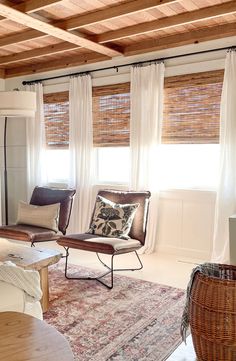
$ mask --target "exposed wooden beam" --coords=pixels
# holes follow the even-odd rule
[[[127,27],[117,30],[104,33],[97,36],[96,39],[99,43],[103,43],[141,34],[164,29],[196,22],[202,20],[211,19],[229,14],[236,13],[236,0],[224,3],[214,6],[204,8],[190,12],[186,12],[181,14],[156,20]]]
[[[0,65],[7,64],[9,64],[21,61],[42,57],[46,55],[50,55],[62,52],[64,53],[67,51],[77,49],[79,48],[76,45],[66,42],[56,44],[47,46],[35,49],[21,52],[12,54],[10,55],[0,57]]]
[[[97,23],[103,21],[108,20],[141,11],[165,5],[169,5],[180,1],[178,0],[135,0],[124,3],[124,1],[120,4],[101,9],[96,11],[90,12],[86,14],[73,17],[69,19],[57,22],[57,26],[69,30],[75,29],[81,27],[86,26]]]
[[[1,79],[5,79],[5,69],[0,68],[0,77]]]
[[[1,4],[3,4],[11,7],[17,10],[27,13],[32,13],[38,11],[55,4],[58,3],[59,3],[63,0],[29,0],[23,3],[13,5],[10,1],[6,0],[1,0]],[[4,17],[0,16],[0,21],[5,20],[6,20]]]
[[[67,30],[73,30],[80,27],[93,24],[102,21],[140,11],[164,5],[178,2],[180,0],[134,0],[127,3],[113,6],[113,7],[106,9],[104,8],[100,10],[82,15],[77,16],[70,18],[66,20],[62,20],[54,22],[53,25],[62,29]],[[14,35],[5,36],[4,39],[0,39],[0,46],[10,45],[18,42],[22,42],[39,38],[46,35],[39,31],[33,30],[31,34],[32,37],[30,37],[30,32],[28,29],[27,31],[23,31],[16,36]],[[19,4],[14,6],[16,8],[21,5],[22,6],[25,4]],[[35,6],[37,6],[37,0],[34,1],[36,2]],[[6,0],[3,2],[9,4]],[[1,0],[0,3],[3,1]],[[33,6],[32,9],[33,12]]]
[[[177,47],[184,45],[191,44],[196,44],[202,42],[231,36],[235,36],[236,32],[236,22],[232,23],[205,28],[200,29],[189,32],[180,33],[175,35],[168,36],[141,42],[137,44],[127,46],[124,50],[124,55],[127,56],[134,55],[142,53],[149,52]]]
[[[26,31],[14,33],[11,35],[5,36],[0,38],[0,47],[1,47],[14,44],[23,42],[29,40],[35,39],[36,38],[48,36],[44,33],[40,32],[36,30],[26,30]]]
[[[78,57],[67,57],[60,60],[55,60],[51,62],[50,61],[31,65],[16,67],[8,69],[5,69],[5,78],[20,76],[28,74],[35,74],[47,71],[59,69],[64,69],[77,66],[109,60],[110,58],[104,55],[93,53],[84,54],[86,53],[78,55]]]
[[[30,13],[38,11],[46,8],[52,5],[62,2],[62,0],[29,0],[22,4],[17,4],[17,5],[13,7],[18,10],[26,13]]]
[[[31,28],[60,39],[86,48],[98,53],[111,57],[117,56],[122,54],[116,50],[114,50],[105,46],[92,41],[84,37],[76,35],[75,34],[59,28],[34,18],[26,14],[12,8],[3,4],[0,4],[0,14],[5,17],[15,22]]]

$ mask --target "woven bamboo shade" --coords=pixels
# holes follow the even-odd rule
[[[44,111],[45,123],[46,143],[47,147],[52,148],[68,148],[69,142],[69,95],[68,90],[64,92],[52,93],[48,94],[44,94]]]
[[[95,147],[120,146],[129,146],[130,120],[130,84],[128,83],[119,84],[99,87],[93,87],[93,141]]]
[[[219,131],[220,109],[220,103],[223,79],[223,71],[213,71],[207,72],[170,77],[165,79],[164,104],[164,112],[162,136],[162,143],[183,144],[219,143]]]
[[[164,101],[164,110],[162,143],[183,144],[194,144],[219,143],[219,137],[220,102],[223,80],[223,71],[217,71],[205,72],[171,77],[165,78]],[[123,83],[121,84],[109,85],[93,88],[93,139],[95,147],[122,146],[129,146],[130,128],[130,83]],[[59,92],[61,93],[44,94],[44,100],[45,122],[47,146],[51,148],[67,148],[69,143],[69,96],[68,92]]]

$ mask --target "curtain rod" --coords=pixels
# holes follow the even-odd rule
[[[225,47],[213,49],[206,50],[195,52],[183,54],[164,57],[150,60],[146,60],[138,62],[131,63],[118,65],[116,66],[112,66],[85,71],[78,72],[70,74],[67,74],[55,76],[39,79],[28,81],[23,81],[22,84],[24,85],[31,84],[48,80],[56,79],[66,77],[75,76],[83,74],[92,73],[111,69],[115,69],[117,72],[119,68],[127,67],[128,66],[132,66],[151,63],[156,62],[160,62],[166,60],[174,59],[188,56],[201,54],[214,52],[219,51],[227,50],[227,51],[236,49],[236,46],[232,46],[230,47]]]

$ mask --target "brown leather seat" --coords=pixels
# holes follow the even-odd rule
[[[45,187],[38,187],[38,186],[34,188],[31,198],[30,204],[40,206],[52,204],[56,203],[60,203],[59,222],[58,227],[60,234],[48,229],[30,225],[24,224],[18,224],[3,226],[0,227],[0,237],[4,238],[30,242],[32,246],[36,242],[42,242],[46,241],[57,240],[61,235],[61,233],[65,235],[69,223],[74,193],[75,195],[75,190],[71,189],[61,189]]]
[[[130,239],[110,238],[87,233],[79,234],[75,234],[63,236],[58,239],[57,243],[65,248],[66,253],[65,276],[70,279],[74,279],[74,277],[69,277],[67,274],[69,250],[70,248],[94,252],[98,255],[98,259],[110,270],[101,276],[94,278],[90,277],[82,278],[75,278],[78,279],[94,279],[111,289],[113,286],[113,271],[128,270],[126,269],[113,269],[113,258],[115,255],[132,252],[135,252],[136,255],[140,264],[139,268],[133,268],[129,270],[135,270],[143,268],[141,261],[136,251],[145,244],[146,228],[148,213],[149,200],[151,195],[149,191],[142,192],[106,190],[100,190],[97,194],[111,201],[122,204],[129,204],[140,203],[135,214],[129,234]],[[101,260],[98,253],[102,253],[111,255],[111,266],[106,265]],[[101,281],[101,278],[110,273],[111,275],[111,281],[110,285]],[[92,221],[93,215],[91,219]]]

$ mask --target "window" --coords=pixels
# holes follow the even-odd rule
[[[60,93],[44,94],[44,106],[45,128],[45,132],[47,151],[45,163],[47,168],[47,173],[49,182],[67,182],[69,177],[69,153],[68,149],[69,145],[69,92],[58,92]]]
[[[165,80],[164,103],[164,111],[162,141],[162,187],[185,188],[211,188],[216,186],[218,171],[219,141],[219,133],[220,103],[223,79],[223,71],[214,71],[167,78]]]
[[[161,152],[162,152],[161,179],[162,188],[211,188],[216,185],[218,170],[219,136],[220,102],[223,79],[223,70],[170,77],[165,79],[163,128]],[[129,181],[130,157],[129,153],[130,119],[130,83],[124,83],[93,88],[93,140],[97,155],[97,180],[101,183],[125,183]],[[46,135],[48,151],[47,157],[49,177],[51,181],[62,181],[68,179],[69,170],[65,167],[69,165],[68,156],[69,130],[69,107],[68,92],[49,94],[44,95],[45,109]]]
[[[68,91],[64,92],[48,94],[44,94],[44,113],[45,123],[46,143],[48,148],[52,149],[56,149],[60,148],[67,149],[69,145],[69,95]]]
[[[219,143],[219,129],[220,107],[220,102],[223,78],[223,71],[214,71],[208,72],[171,77],[165,79],[164,101],[164,116],[162,136],[162,143],[169,144],[215,144]]]
[[[124,183],[128,182],[129,172],[129,132],[130,110],[130,83],[124,83],[109,86],[95,87],[93,89],[93,139],[97,152],[97,159],[98,181],[101,182]]]

